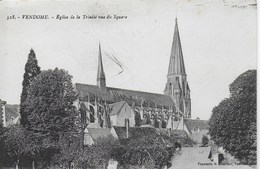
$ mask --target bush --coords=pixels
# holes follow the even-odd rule
[[[131,139],[124,140],[123,147],[123,149],[121,146],[121,150],[117,149],[117,151],[119,150],[118,154],[121,154],[115,159],[119,162],[119,166],[124,167],[122,168],[127,168],[130,166],[143,167],[153,169],[159,169],[165,166],[170,166],[169,164],[171,161],[175,150],[173,146],[171,146],[167,147],[167,143],[166,145],[161,138],[162,137],[157,138],[149,136],[144,136],[139,138]]]
[[[95,169],[98,168],[102,168],[107,167],[109,160],[112,159],[118,158],[118,155],[120,156],[121,154],[115,154],[119,152],[119,148],[122,152],[123,151],[121,145],[120,147],[120,143],[114,137],[110,136],[108,137],[101,137],[95,140],[95,144],[91,146],[85,146],[83,151],[82,160],[83,164],[83,168],[91,168]]]
[[[205,135],[203,135],[202,140],[201,144],[202,142],[202,146],[206,147],[207,145],[208,147],[209,140],[207,136]]]

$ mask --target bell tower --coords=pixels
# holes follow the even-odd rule
[[[177,20],[176,18],[175,23],[175,27],[172,46],[171,50],[170,59],[167,77],[167,81],[166,86],[164,92],[165,95],[169,95],[172,99],[175,105],[177,112],[181,114],[184,118],[191,118],[191,105],[190,92],[189,85],[188,85],[186,72],[184,62],[182,50],[180,38]]]

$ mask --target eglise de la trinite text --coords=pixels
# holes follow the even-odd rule
[[[43,20],[54,19],[58,20],[75,19],[86,19],[90,20],[101,19],[114,19],[116,20],[127,19],[127,16],[121,15],[62,15],[58,14],[54,17],[53,15],[52,17],[48,15],[24,15],[18,16],[14,15],[10,15],[6,17],[8,21],[9,20],[21,19],[26,20]]]

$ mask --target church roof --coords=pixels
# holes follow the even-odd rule
[[[127,101],[128,105],[132,105],[133,103],[138,106],[140,106],[143,100],[143,105],[145,108],[148,104],[150,107],[154,107],[157,105],[158,107],[162,106],[166,107],[173,106],[173,102],[170,96],[169,96],[162,94],[151,93],[139,91],[130,90],[117,88],[107,87],[105,91],[100,90],[99,86],[94,85],[75,83],[75,87],[78,93],[83,96],[83,100],[87,101],[88,99],[92,101],[95,100],[96,96],[99,100],[106,100],[108,104],[109,103],[113,103],[123,101]]]
[[[184,123],[185,123],[190,133],[193,133],[190,131],[196,127],[200,129],[201,130],[208,130],[209,128],[208,120],[204,120],[190,119],[184,119]]]
[[[183,56],[181,44],[179,32],[178,27],[177,20],[176,18],[174,34],[173,39],[172,47],[170,57],[169,67],[168,72],[168,76],[174,74],[181,74],[186,75],[186,73],[185,69]]]

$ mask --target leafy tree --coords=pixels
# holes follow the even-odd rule
[[[71,83],[72,76],[68,74],[68,72],[64,70],[57,68],[53,70],[42,71],[32,82],[28,91],[27,101],[25,102],[26,112],[28,112],[28,118],[29,124],[27,130],[33,132],[36,140],[38,140],[36,145],[39,150],[35,157],[37,161],[37,166],[43,168],[47,168],[50,166],[55,164],[56,161],[50,160],[59,154],[65,153],[62,148],[61,143],[63,143],[63,134],[67,134],[69,138],[76,134],[80,134],[80,126],[78,114],[76,108],[73,104],[77,97],[75,91],[74,93],[72,82]]]
[[[209,123],[210,127],[209,131],[211,138],[215,141],[217,145],[221,146],[241,161],[242,164],[256,164],[256,70],[249,70],[238,77],[230,86],[230,90],[231,94],[230,98],[223,100],[218,106],[213,109],[211,117]]]
[[[202,140],[201,144],[202,142],[202,146],[208,146],[209,140],[209,138],[205,135],[203,135]]]
[[[82,134],[80,133],[72,133],[74,134],[68,133],[62,133],[60,136],[60,138],[58,144],[59,149],[59,153],[55,154],[52,161],[53,161],[52,165],[55,166],[62,166],[62,168],[71,168],[72,165],[77,166],[81,166],[82,159],[81,159],[83,155],[83,145]]]
[[[35,132],[42,134],[43,136],[50,137],[52,141],[59,141],[59,133],[71,133],[79,131],[78,124],[79,120],[78,115],[76,108],[73,103],[76,99],[76,94],[73,89],[73,86],[71,80],[72,76],[68,74],[68,72],[64,70],[56,68],[55,70],[50,70],[44,71],[38,75],[31,85],[28,92],[28,97],[26,101],[26,110],[29,114],[28,115],[28,119],[30,123],[29,129]]]
[[[3,143],[4,149],[3,147],[5,154],[4,152],[3,156],[6,161],[5,162],[8,166],[8,162],[12,164],[14,163],[16,167],[16,169],[18,169],[19,164],[23,161],[28,157],[33,156],[39,151],[38,148],[35,143],[36,143],[35,136],[34,138],[33,133],[26,130],[21,126],[19,125],[15,125],[8,128],[7,128],[3,135],[4,139]]]
[[[76,168],[86,168],[91,169],[102,168],[107,167],[108,163],[109,160],[114,157],[116,152],[117,148],[121,147],[119,143],[115,138],[111,136],[107,137],[99,137],[99,138],[95,140],[95,144],[90,146],[83,146],[83,142],[82,139],[81,134],[77,134],[71,135],[67,134],[63,134],[61,137],[59,142],[60,152],[55,155],[53,161],[52,166],[59,166],[63,168],[72,168],[73,165],[75,169]]]
[[[28,90],[32,82],[35,78],[40,72],[40,68],[38,65],[38,61],[37,61],[35,53],[33,49],[31,49],[29,54],[27,62],[25,66],[25,72],[23,76],[23,80],[22,84],[23,86],[20,101],[20,107],[21,121],[20,121],[23,126],[27,126],[28,124],[28,113],[25,109],[25,105],[24,104],[27,98],[28,92]]]

